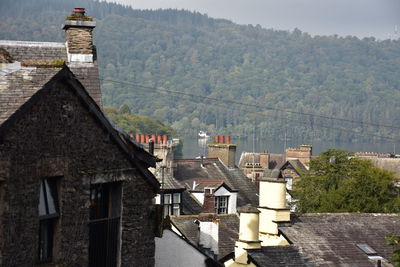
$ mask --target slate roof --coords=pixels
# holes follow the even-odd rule
[[[307,169],[303,163],[299,160],[298,159],[296,160],[289,160],[284,164],[283,165],[280,169],[281,170],[288,168],[286,167],[290,167],[292,168],[296,171],[298,175],[301,175],[302,172],[307,170]]]
[[[0,74],[0,137],[11,127],[17,118],[30,110],[30,107],[39,101],[41,97],[51,90],[57,89],[60,83],[66,84],[77,96],[110,135],[110,136],[139,170],[143,175],[144,179],[157,191],[159,187],[159,183],[147,169],[150,166],[155,167],[156,158],[147,153],[142,147],[139,147],[130,141],[129,137],[115,130],[102,112],[97,104],[66,65],[61,69],[53,66],[39,67],[24,67],[10,68],[6,65],[2,64],[0,70],[2,71]],[[4,47],[0,52],[4,53]]]
[[[182,210],[183,214],[189,215],[190,214],[198,214],[202,212],[203,208],[201,203],[199,203],[196,199],[189,191],[186,190],[182,192],[182,200],[181,202],[182,206]]]
[[[219,218],[218,241],[218,246],[219,252],[218,257],[219,259],[234,251],[234,247],[235,243],[238,239],[239,217],[235,214],[214,214]],[[194,221],[199,218],[199,215],[187,215],[185,216],[171,216],[171,221],[174,226],[188,239],[188,241],[197,246],[199,240],[198,231],[198,225]]]
[[[287,267],[310,266],[314,266],[301,251],[299,247],[292,245],[286,246],[270,246],[255,250],[248,250],[248,253],[251,260],[256,266],[269,267]]]
[[[283,154],[268,154],[270,155],[269,164],[269,168],[271,169],[275,169],[275,168],[279,169],[285,162],[285,155]]]
[[[240,157],[238,165],[240,169],[246,167],[247,162],[252,164],[254,159],[254,163],[260,163],[260,153],[244,152],[243,151]]]
[[[282,175],[280,170],[278,169],[265,169],[263,172],[263,178],[282,178]]]
[[[65,43],[47,42],[12,41],[4,40],[0,40],[0,47],[1,51],[6,51],[15,64],[13,73],[7,73],[7,65],[3,64],[0,68],[0,92],[1,96],[0,109],[0,124],[6,119],[20,106],[24,103],[52,77],[61,69],[53,66],[58,62],[67,61],[67,55]],[[97,103],[101,102],[100,86],[97,62],[96,61],[92,64],[75,64],[69,65],[69,68],[80,81],[91,96]],[[45,67],[36,67],[42,64],[49,65]],[[17,67],[18,63],[21,66]],[[52,67],[51,63],[54,63]]]
[[[375,250],[379,256],[388,259],[392,249],[386,245],[385,235],[391,232],[400,232],[400,225],[395,223],[400,221],[400,214],[368,214],[346,213],[317,213],[315,214],[305,214],[294,218],[292,226],[282,226],[278,228],[290,242],[301,248],[303,253],[308,256],[313,263],[317,266],[377,266],[374,262],[355,245],[358,244],[367,244]]]
[[[193,188],[192,186],[192,190],[194,191],[204,191],[205,188],[215,188],[215,189],[222,185],[225,182],[222,180],[197,180],[195,181],[196,185],[194,189]]]
[[[249,203],[254,206],[258,206],[258,190],[255,184],[254,184],[246,177],[244,175],[241,170],[237,168],[229,169],[222,164],[218,158],[203,158],[203,166],[201,166],[201,159],[175,159],[176,166],[174,169],[174,178],[189,189],[191,189],[194,180],[223,180],[226,185],[233,190],[238,190],[238,195],[237,206],[239,207]]]

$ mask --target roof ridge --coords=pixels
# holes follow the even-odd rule
[[[47,42],[29,41],[24,41],[6,40],[0,40],[0,45],[5,46],[23,46],[32,47],[36,46],[45,47],[65,47],[65,43],[61,42]]]

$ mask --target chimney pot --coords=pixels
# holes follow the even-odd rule
[[[219,143],[219,136],[216,135],[214,138],[214,141],[217,143]]]
[[[140,134],[136,134],[136,141],[140,143]]]
[[[162,136],[161,135],[157,135],[157,142],[158,144],[162,144]]]
[[[231,137],[229,136],[225,136],[225,142],[226,144],[230,144],[231,142]]]
[[[168,135],[163,135],[163,144],[166,145],[167,145],[168,141]]]
[[[148,143],[150,139],[150,136],[149,135],[145,135],[145,143]]]
[[[72,10],[72,14],[80,16],[84,16],[85,14],[85,8],[81,7],[75,7],[73,11]]]
[[[222,136],[219,136],[219,142],[217,143],[224,144],[224,136],[220,135]]]

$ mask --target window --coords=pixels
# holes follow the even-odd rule
[[[215,197],[215,209],[217,214],[227,214],[228,212],[228,202],[229,196],[219,196]]]
[[[164,216],[171,215],[180,215],[180,209],[181,197],[181,193],[172,193],[168,194],[164,194],[163,196],[164,212]]]
[[[122,183],[118,182],[112,182],[114,183],[93,184],[90,188],[90,211],[89,234],[89,267],[116,267],[117,265],[119,252],[120,226],[122,187]]]
[[[39,252],[38,259],[39,263],[48,263],[52,261],[53,253],[54,231],[59,215],[58,197],[57,186],[57,178],[50,178],[48,179],[42,179],[40,182],[40,188],[38,209],[39,221]]]

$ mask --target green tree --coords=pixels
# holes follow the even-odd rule
[[[119,112],[121,114],[131,114],[131,111],[128,105],[126,104],[124,104],[120,107]]]
[[[298,200],[296,209],[300,212],[400,212],[400,199],[399,190],[395,185],[396,178],[393,173],[374,167],[370,161],[363,159],[354,158],[351,152],[343,150],[334,150],[332,149],[322,153],[310,162],[310,170],[305,172],[300,181],[295,183],[293,193],[294,198]]]
[[[384,238],[386,238],[387,244],[393,248],[393,253],[391,254],[391,258],[392,262],[395,266],[400,267],[400,233],[390,233]]]

